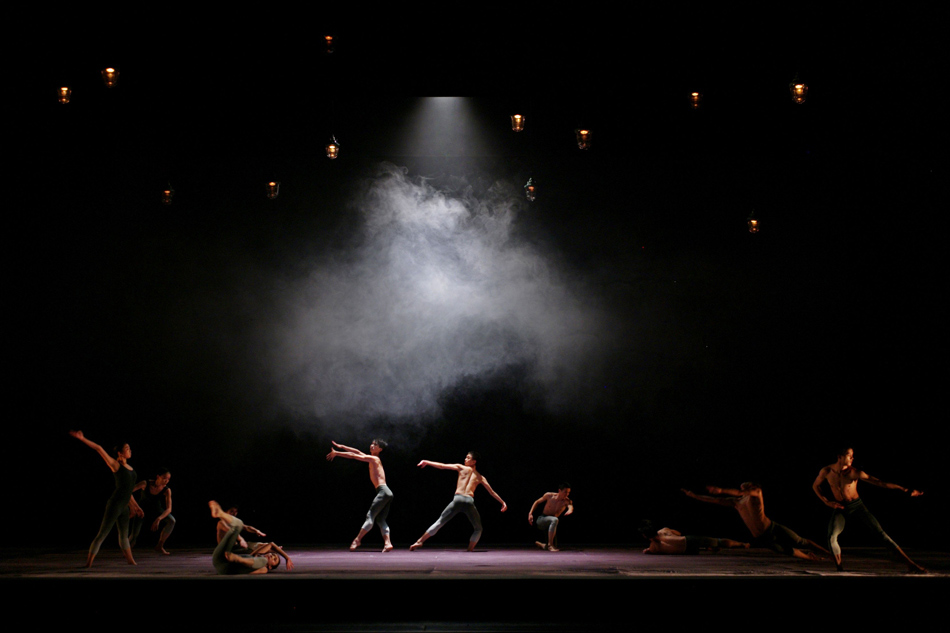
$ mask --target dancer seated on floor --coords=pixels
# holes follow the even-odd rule
[[[474,491],[480,484],[502,505],[501,512],[506,512],[507,506],[498,494],[493,491],[488,482],[475,468],[479,454],[473,451],[467,454],[463,464],[446,464],[424,460],[418,462],[418,467],[422,468],[429,466],[441,469],[454,470],[458,472],[457,486],[453,500],[445,509],[438,520],[410,547],[411,551],[420,548],[426,540],[435,534],[452,518],[457,514],[464,513],[472,525],[474,530],[469,542],[467,551],[473,551],[482,533],[482,526],[479,514],[474,504]]]
[[[717,553],[723,548],[749,548],[750,544],[729,539],[690,535],[682,535],[679,531],[665,527],[657,530],[652,524],[648,523],[639,529],[641,535],[651,542],[649,547],[643,550],[643,554],[678,555],[696,555],[701,550],[709,550]]]
[[[529,524],[535,524],[539,530],[547,531],[547,544],[535,540],[535,545],[541,549],[553,552],[559,551],[556,545],[556,532],[561,514],[568,516],[572,514],[574,509],[572,501],[569,497],[571,490],[571,485],[565,482],[558,485],[558,492],[548,492],[534,502],[529,510],[528,517]],[[535,521],[534,514],[535,508],[543,502],[542,514]]]
[[[133,489],[133,497],[136,491],[141,491],[138,497],[138,504],[143,513],[135,513],[131,519],[129,543],[134,548],[145,521],[145,517],[155,517],[150,526],[151,532],[157,532],[161,528],[155,550],[160,553],[166,555],[170,553],[164,549],[164,544],[174,529],[176,521],[172,513],[172,499],[171,490],[168,486],[171,476],[170,471],[166,468],[159,468],[154,479],[139,481]]]
[[[778,553],[809,560],[821,560],[831,553],[812,541],[801,537],[789,528],[772,521],[765,515],[762,489],[759,485],[746,481],[737,489],[732,489],[707,486],[707,491],[716,496],[699,495],[682,488],[683,493],[694,499],[735,509],[743,520],[753,537],[752,546],[768,548]]]
[[[227,533],[218,544],[212,555],[212,562],[218,574],[226,575],[249,574],[263,574],[279,566],[280,560],[279,555],[284,557],[288,571],[293,569],[293,563],[283,550],[272,543],[268,543],[254,555],[243,555],[232,552],[234,546],[240,533],[245,527],[241,520],[223,511],[218,503],[212,500],[209,505],[213,517],[225,522],[229,528]]]
[[[327,456],[327,461],[332,461],[336,457],[340,457],[362,461],[368,464],[370,480],[375,489],[376,495],[374,499],[358,534],[349,547],[350,551],[355,551],[361,544],[362,539],[370,530],[374,524],[378,524],[384,542],[383,553],[389,552],[393,549],[387,520],[393,498],[393,494],[386,484],[386,477],[379,455],[387,445],[385,441],[375,438],[370,445],[370,455],[365,454],[356,449],[331,441],[334,447]]]

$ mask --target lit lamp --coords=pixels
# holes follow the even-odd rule
[[[279,189],[280,183],[276,181],[271,181],[267,183],[267,199],[275,199],[279,194]]]
[[[325,35],[325,40],[327,48],[327,53],[330,54],[334,52],[333,47],[333,38],[331,35],[327,35],[326,37]]]
[[[535,201],[537,192],[536,187],[534,183],[532,178],[530,178],[525,185],[524,188],[526,196],[529,202]]]
[[[340,147],[339,143],[336,141],[335,137],[331,137],[331,142],[327,144],[325,148],[327,157],[331,159],[336,159],[339,153]]]
[[[58,103],[65,104],[69,103],[71,96],[71,89],[65,86],[59,88],[58,93]]]
[[[804,82],[799,81],[797,77],[789,86],[791,96],[794,102],[798,104],[804,103],[807,95],[808,87]]]
[[[111,88],[117,84],[119,73],[116,69],[110,67],[105,69],[101,70],[102,77],[106,87]]]
[[[759,226],[759,222],[754,216],[754,210],[748,218],[747,221],[748,228],[750,233],[758,233],[760,229]]]
[[[519,114],[511,115],[512,130],[516,132],[523,131],[526,118]]]
[[[575,130],[578,146],[582,150],[586,150],[590,148],[591,138],[591,131],[586,129],[579,129]]]
[[[162,200],[163,204],[168,205],[172,204],[172,199],[175,193],[170,184],[166,189],[163,190],[162,195]]]
[[[690,97],[690,103],[691,107],[695,110],[699,109],[701,101],[702,101],[702,97],[701,93],[697,92],[691,92]]]

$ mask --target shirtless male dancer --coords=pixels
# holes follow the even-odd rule
[[[765,514],[762,488],[756,484],[745,482],[737,489],[721,488],[707,485],[707,491],[716,496],[698,495],[686,489],[681,490],[689,497],[706,502],[734,508],[739,514],[754,538],[752,545],[759,547],[764,547],[781,554],[789,555],[808,560],[822,560],[822,556],[831,554],[813,541],[803,538],[790,529],[769,519]]]
[[[705,549],[717,552],[724,548],[749,548],[750,544],[729,539],[687,535],[682,535],[679,531],[664,527],[658,530],[650,527],[641,530],[641,534],[650,541],[650,545],[642,551],[645,554],[670,555],[697,555],[701,549]]]
[[[836,463],[822,468],[813,484],[813,490],[823,503],[834,510],[828,525],[828,535],[829,545],[833,553],[837,570],[842,572],[841,549],[838,543],[838,535],[844,530],[846,519],[853,517],[861,522],[882,540],[883,544],[903,561],[911,573],[926,573],[925,569],[910,559],[896,543],[884,531],[877,520],[867,509],[857,492],[857,483],[862,480],[883,488],[899,490],[913,497],[923,495],[921,491],[913,490],[891,483],[887,483],[852,467],[854,450],[849,447],[839,452]],[[822,494],[821,485],[826,480],[834,497],[834,501],[828,499]]]
[[[556,532],[561,514],[568,516],[573,513],[573,504],[569,496],[572,487],[567,483],[561,483],[558,487],[558,492],[548,492],[534,502],[529,510],[528,517],[529,524],[536,524],[538,529],[547,531],[547,544],[536,540],[535,544],[539,549],[555,552],[559,551],[555,545]],[[536,506],[543,502],[542,515],[535,522],[534,513]]]
[[[411,551],[420,548],[426,540],[435,534],[452,518],[459,513],[464,513],[471,523],[474,529],[467,551],[473,551],[482,533],[482,527],[479,514],[474,504],[474,491],[480,484],[502,505],[501,512],[508,510],[506,504],[497,493],[493,491],[488,482],[476,469],[478,454],[474,451],[467,454],[463,464],[446,464],[425,460],[419,462],[418,467],[422,468],[429,466],[441,469],[458,471],[458,477],[456,490],[453,500],[445,509],[438,520],[410,547]]]
[[[228,525],[228,530],[224,538],[220,540],[212,555],[212,562],[218,574],[226,575],[249,574],[263,574],[277,567],[280,562],[279,554],[285,558],[288,571],[293,570],[293,564],[290,558],[278,547],[272,543],[266,544],[266,548],[253,556],[246,556],[234,553],[232,550],[240,533],[245,527],[242,521],[235,516],[226,513],[216,501],[209,501],[212,516]]]
[[[370,456],[356,449],[330,441],[337,450],[331,449],[326,459],[331,462],[336,456],[361,461],[368,463],[370,479],[376,490],[376,495],[367,514],[364,522],[358,534],[349,547],[350,551],[354,551],[359,547],[364,537],[377,522],[384,541],[383,553],[390,552],[393,548],[390,535],[390,529],[386,521],[393,497],[393,493],[386,484],[385,473],[379,455],[387,445],[385,441],[375,438],[370,445]]]

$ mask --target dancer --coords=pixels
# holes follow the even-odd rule
[[[558,492],[548,492],[534,502],[529,510],[528,517],[529,524],[535,524],[539,530],[547,530],[547,544],[537,540],[534,544],[541,549],[553,552],[559,551],[555,541],[559,518],[563,512],[565,517],[573,513],[573,504],[569,496],[571,489],[570,484],[565,482],[558,485]],[[543,502],[542,515],[535,522],[534,515],[534,509]]]
[[[650,541],[650,546],[643,550],[643,554],[670,555],[696,555],[701,550],[709,550],[717,553],[723,548],[749,548],[750,544],[729,539],[690,535],[682,535],[679,531],[664,527],[658,530],[648,523],[646,527],[640,529],[640,534]]]
[[[262,542],[248,542],[239,534],[231,550],[233,554],[250,555],[254,551],[266,544]],[[216,542],[220,543],[222,539],[226,537],[230,529],[230,525],[223,520],[219,520],[216,529]],[[264,538],[267,535],[256,528],[245,524],[243,530]],[[226,513],[237,518],[238,512],[238,508],[233,506],[226,511]]]
[[[815,493],[825,505],[829,506],[833,511],[828,527],[828,539],[838,571],[843,571],[841,556],[841,549],[838,543],[838,536],[844,529],[847,518],[855,518],[862,523],[882,541],[884,545],[906,564],[910,573],[926,573],[925,569],[913,561],[885,532],[877,520],[867,509],[857,492],[857,481],[864,481],[883,488],[899,490],[913,497],[922,496],[922,492],[883,481],[852,467],[854,450],[849,447],[839,452],[835,463],[821,469],[812,487]],[[831,501],[822,494],[821,485],[826,480],[835,500]]]
[[[707,491],[716,496],[698,495],[686,489],[681,489],[686,495],[698,500],[733,508],[739,513],[753,537],[752,545],[770,549],[775,552],[808,560],[819,560],[831,554],[816,543],[800,536],[790,529],[769,519],[765,514],[762,488],[756,484],[745,482],[737,489],[726,489],[707,485]]]
[[[483,485],[490,495],[502,504],[501,513],[507,510],[506,504],[497,493],[493,491],[488,482],[476,469],[478,453],[472,451],[467,454],[463,464],[446,464],[425,460],[419,462],[418,467],[423,468],[430,466],[440,469],[453,470],[458,471],[457,487],[453,500],[445,509],[438,520],[410,547],[411,551],[420,548],[426,540],[435,534],[453,517],[459,513],[463,513],[470,521],[474,529],[467,551],[473,551],[482,533],[482,527],[479,514],[474,504],[474,492],[478,485]]]
[[[212,555],[212,562],[218,574],[226,575],[249,574],[263,574],[278,567],[280,562],[279,556],[283,556],[288,570],[293,570],[293,564],[289,556],[281,549],[272,543],[267,544],[266,547],[253,556],[247,556],[236,554],[231,551],[240,533],[245,527],[240,519],[223,511],[218,503],[212,500],[209,505],[213,517],[225,522],[229,527],[228,531],[223,539],[219,542]]]
[[[350,545],[350,551],[354,551],[359,547],[364,537],[377,522],[384,541],[383,553],[390,552],[393,548],[390,535],[390,529],[386,521],[393,497],[393,493],[386,484],[385,473],[379,455],[387,445],[385,441],[375,438],[370,445],[370,456],[356,449],[330,441],[337,450],[331,449],[326,459],[331,462],[336,456],[362,461],[368,463],[370,479],[376,490],[376,495],[367,514],[364,522],[357,536]]]
[[[118,529],[119,547],[129,564],[136,565],[132,554],[128,536],[129,530],[130,510],[138,514],[142,512],[138,505],[132,497],[132,491],[135,485],[136,473],[128,463],[131,456],[130,446],[126,443],[119,444],[114,448],[115,457],[110,456],[101,446],[85,438],[81,430],[68,432],[71,436],[79,440],[100,454],[114,475],[115,481],[115,490],[107,502],[100,528],[87,553],[86,568],[91,566],[102,544],[115,524]]]
[[[155,547],[156,552],[166,555],[170,553],[163,548],[165,542],[174,529],[176,521],[172,513],[172,497],[171,490],[168,486],[171,476],[170,471],[166,468],[159,468],[154,479],[141,481],[134,487],[133,492],[141,491],[138,501],[144,514],[131,517],[130,546],[135,546],[145,520],[144,516],[155,516],[150,528],[153,533],[161,528],[158,541]]]

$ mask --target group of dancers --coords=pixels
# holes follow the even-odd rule
[[[747,481],[736,489],[707,486],[707,496],[683,489],[684,495],[702,501],[736,509],[753,537],[749,542],[682,534],[670,528],[656,529],[650,524],[640,530],[649,543],[644,554],[696,554],[700,550],[755,546],[813,561],[833,557],[837,570],[843,570],[841,549],[837,542],[848,518],[859,520],[914,573],[926,572],[889,537],[858,496],[857,485],[860,480],[884,488],[898,490],[915,497],[923,493],[878,479],[853,467],[854,451],[849,447],[839,451],[835,463],[822,468],[812,487],[816,495],[833,510],[828,527],[828,550],[765,516],[762,487]],[[136,473],[128,462],[132,453],[128,443],[118,445],[111,454],[76,430],[69,434],[99,453],[115,476],[116,488],[108,501],[100,528],[88,551],[86,566],[90,566],[113,525],[118,528],[120,549],[128,562],[134,565],[131,547],[143,524],[145,512],[132,494],[141,489],[143,502],[155,516],[150,529],[160,534],[156,550],[167,555],[164,544],[175,524],[171,511],[170,471],[161,468],[155,479],[136,483]],[[226,511],[214,500],[209,503],[212,517],[218,520],[217,543],[211,561],[219,574],[260,574],[276,568],[283,556],[288,571],[294,568],[291,558],[273,542],[247,542],[239,535],[245,530],[263,538],[264,533],[238,519],[236,507]],[[477,471],[478,452],[468,452],[462,463],[444,463],[421,459],[418,468],[431,467],[458,472],[455,495],[438,519],[409,548],[411,552],[420,548],[457,514],[464,514],[474,528],[467,549],[473,551],[483,532],[480,516],[474,502],[474,491],[481,485],[507,511],[507,504],[492,488],[485,477]],[[368,453],[334,442],[326,460],[338,457],[366,462],[376,494],[357,535],[348,548],[355,551],[375,524],[383,537],[383,553],[394,550],[387,519],[393,497],[380,456],[387,442],[374,438]],[[547,534],[547,540],[534,543],[540,549],[557,553],[556,534],[560,517],[574,513],[570,484],[561,483],[557,492],[544,493],[529,509],[528,522]],[[830,499],[823,493],[823,484],[832,492]],[[542,510],[536,519],[535,510],[540,504]],[[133,536],[130,541],[130,520]]]

